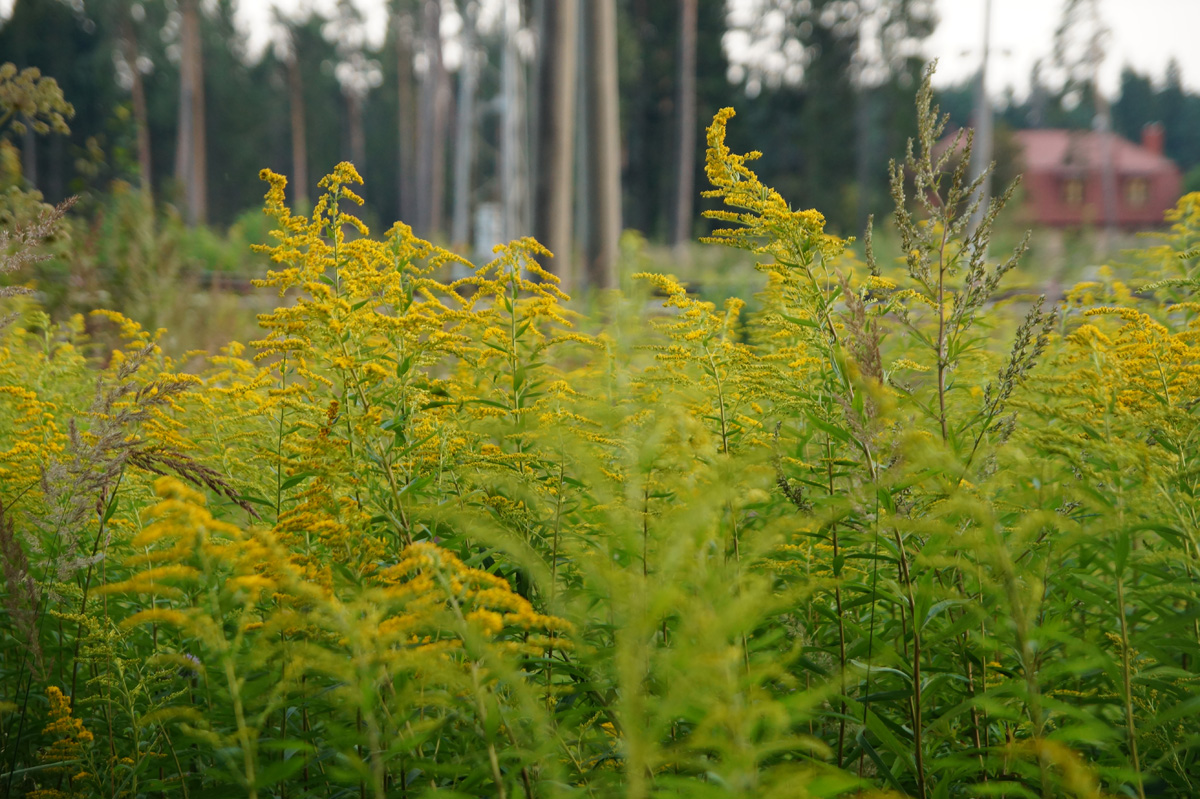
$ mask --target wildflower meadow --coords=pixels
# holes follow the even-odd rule
[[[976,191],[954,149],[936,154],[943,127],[927,78],[916,99],[920,135],[891,167],[893,253],[830,236],[819,210],[796,210],[725,143],[735,113],[721,110],[706,132],[712,245],[745,249],[759,264],[761,292],[717,304],[691,292],[666,263],[626,269],[622,290],[569,300],[538,241],[513,240],[480,266],[419,238],[402,222],[373,234],[362,220],[360,174],[347,162],[327,176],[311,214],[288,208],[283,176],[263,170],[271,268],[255,282],[279,307],[257,317],[261,337],[208,352],[169,352],[163,336],[111,310],[53,321],[19,285],[65,209],[46,209],[36,224],[6,227],[0,365],[0,795],[15,797],[328,797],[916,797],[1191,797],[1200,792],[1200,367],[1200,193],[1181,198],[1163,234],[1057,300],[1008,289],[1012,269],[1037,269],[1022,245],[996,259],[991,237],[1012,188],[973,215]]]

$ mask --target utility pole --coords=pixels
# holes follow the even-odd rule
[[[1088,59],[1090,63],[1096,116],[1093,121],[1093,128],[1099,139],[1102,203],[1105,226],[1102,245],[1106,251],[1113,238],[1117,224],[1117,191],[1113,152],[1113,135],[1111,129],[1111,109],[1108,99],[1100,89],[1100,69],[1104,59],[1103,38],[1109,33],[1099,15],[1098,3],[1092,2],[1091,7],[1093,31],[1088,47]]]
[[[1090,81],[1095,113],[1092,123],[1092,135],[1097,143],[1099,163],[1094,165],[1098,169],[1101,186],[1101,210],[1103,217],[1103,231],[1096,242],[1105,252],[1117,223],[1117,190],[1113,159],[1113,136],[1111,132],[1111,112],[1107,98],[1101,92],[1099,83],[1100,69],[1104,59],[1104,43],[1110,32],[1100,15],[1099,0],[1066,0],[1062,21],[1055,35],[1055,56],[1057,64],[1066,70],[1066,87],[1076,91]],[[1083,51],[1077,55],[1073,45],[1083,45]]]

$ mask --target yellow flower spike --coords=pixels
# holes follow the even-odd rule
[[[128,628],[143,624],[164,624],[174,626],[178,628],[187,628],[189,619],[186,614],[177,610],[165,608],[155,608],[136,613],[120,622],[122,627]]]
[[[46,766],[46,774],[66,776],[75,782],[86,778],[83,767],[75,761],[81,760],[94,741],[93,733],[88,730],[81,719],[73,717],[70,697],[66,696],[57,686],[49,686],[45,692],[49,706],[47,715],[48,719],[42,733],[52,738],[52,742],[38,752],[38,760]],[[49,795],[71,796],[72,795],[55,791]]]

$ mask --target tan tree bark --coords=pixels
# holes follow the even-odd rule
[[[448,100],[440,34],[441,0],[425,0],[423,11],[423,46],[427,56],[427,69],[422,79],[418,142],[417,181],[417,230],[419,235],[429,239],[442,231],[445,173],[445,137]]]
[[[298,207],[307,208],[309,203],[309,183],[303,78],[301,72],[296,37],[289,32],[291,38],[287,62],[292,158],[293,201]]]
[[[346,101],[350,152],[350,159],[360,174],[365,174],[367,170],[366,163],[366,150],[364,117],[365,113],[365,96],[355,88],[343,92]]]
[[[697,110],[696,87],[696,57],[698,14],[698,0],[680,0],[680,46],[676,109],[677,117],[676,153],[677,161],[676,203],[672,231],[672,244],[676,249],[685,248],[691,238],[693,221],[694,197],[694,165],[696,142]]]
[[[22,175],[32,189],[38,189],[37,160],[37,146],[36,135],[31,120],[26,118],[21,150],[22,162]]]
[[[192,226],[206,222],[207,190],[203,64],[199,24],[198,0],[181,0],[181,26],[180,33],[181,55],[180,107],[176,159],[176,176],[183,192],[186,222]]]
[[[138,65],[138,44],[136,31],[128,8],[123,8],[122,12],[121,27],[121,44],[123,57],[131,73],[132,78],[131,93],[133,115],[135,124],[141,189],[148,196],[152,196],[152,158],[147,106],[143,77]]]
[[[591,288],[611,288],[616,286],[616,269],[621,228],[621,201],[616,9],[614,0],[584,0],[586,12],[585,23],[591,35],[587,48],[589,131],[590,136],[588,180],[592,224],[586,268],[587,280]]]
[[[461,37],[464,55],[459,74],[458,96],[455,112],[455,138],[453,200],[453,210],[451,240],[456,245],[468,245],[470,237],[470,210],[471,176],[474,152],[474,139],[475,121],[474,104],[477,85],[477,64],[475,60],[477,3],[468,1],[463,14],[464,26]]]
[[[500,175],[504,239],[513,239],[530,233],[530,204],[528,154],[528,136],[525,70],[521,61],[517,44],[519,33],[522,27],[522,10],[520,0],[503,0],[502,23],[504,31],[504,44],[501,56],[501,92],[502,98],[500,144]]]
[[[413,61],[413,45],[414,25],[405,0],[394,0],[392,8],[393,24],[395,31],[394,50],[397,66],[397,91],[398,107],[397,130],[397,157],[398,171],[397,186],[399,215],[400,219],[415,226],[417,222],[417,210],[415,165],[416,139]]]
[[[568,276],[572,252],[572,219],[577,77],[578,5],[576,0],[559,0],[547,4],[544,11],[543,49],[538,91],[539,95],[538,135],[540,167],[538,171],[534,219],[534,234],[556,257],[546,266],[560,277]]]

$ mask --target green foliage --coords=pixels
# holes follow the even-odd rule
[[[95,360],[81,317],[57,326],[31,304],[0,335],[0,550],[4,571],[0,658],[0,775],[10,796],[467,796],[1012,797],[1191,796],[1195,791],[1199,645],[1196,408],[1200,403],[1195,289],[1200,196],[1181,199],[1164,244],[1141,252],[1134,289],[1108,272],[1051,312],[1032,297],[1000,298],[1025,245],[999,263],[985,256],[1003,195],[972,224],[975,185],[932,148],[943,127],[926,80],[917,98],[918,138],[891,171],[898,259],[878,259],[868,234],[861,263],[815,210],[793,210],[725,141],[732,110],[719,112],[708,132],[706,172],[721,207],[710,241],[755,253],[767,283],[751,309],[735,296],[718,309],[666,274],[635,275],[655,291],[606,298],[603,326],[573,311],[532,240],[516,240],[458,280],[466,264],[397,223],[378,239],[355,214],[362,179],[349,163],[335,168],[310,214],[287,207],[284,178],[264,169],[273,239],[257,248],[272,266],[258,283],[286,300],[258,318],[262,338],[207,354],[186,373],[155,333],[111,311],[121,344]],[[48,228],[10,240],[26,251]]]
[[[74,114],[73,106],[66,102],[55,79],[42,76],[40,70],[34,67],[19,70],[11,62],[0,66],[0,132],[6,127],[18,136],[24,135],[27,125],[31,126],[34,132],[44,135],[50,132],[65,133],[70,132],[65,120]]]

